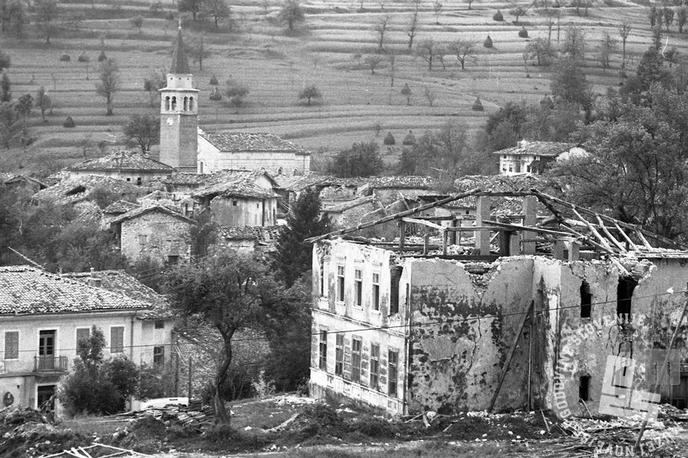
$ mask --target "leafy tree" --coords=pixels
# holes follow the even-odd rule
[[[160,137],[160,125],[158,117],[152,113],[148,113],[143,115],[136,114],[131,116],[123,127],[123,132],[127,139],[137,145],[140,149],[142,154],[148,154],[152,145],[159,143]]]
[[[190,12],[192,15],[192,19],[194,22],[197,20],[197,16],[200,11],[205,0],[178,0],[178,12]]]
[[[569,58],[575,60],[583,60],[585,55],[585,35],[582,29],[578,26],[570,25],[567,30],[562,52],[568,55]]]
[[[280,233],[276,246],[273,262],[273,266],[278,278],[288,286],[292,286],[298,279],[311,270],[312,262],[312,244],[305,242],[305,239],[327,233],[330,228],[330,222],[327,217],[321,215],[321,204],[318,188],[312,187],[302,192],[295,203],[291,206],[287,218],[287,225]]]
[[[674,18],[674,11],[672,8],[668,7],[664,7],[662,12],[665,26],[666,26],[666,31],[669,32],[671,23],[673,22]]]
[[[237,108],[243,105],[245,98],[249,92],[249,88],[235,80],[230,79],[226,81],[225,95],[228,99],[229,103],[233,106]]]
[[[34,4],[36,15],[36,24],[42,34],[45,38],[47,44],[49,44],[51,36],[53,36],[56,30],[55,21],[58,21],[59,12],[56,0],[36,0]]]
[[[143,17],[144,16],[138,15],[130,19],[131,24],[137,29],[140,35],[141,31],[144,21]]]
[[[0,105],[0,142],[4,145],[6,149],[9,149],[13,140],[19,135],[21,128],[21,124],[17,122],[15,110],[10,102],[2,102]]]
[[[26,119],[30,114],[33,107],[33,97],[29,94],[25,94],[19,98],[14,106],[14,108],[17,113],[17,116],[25,127]]]
[[[375,23],[374,29],[377,34],[378,38],[378,52],[381,52],[383,50],[384,42],[384,38],[386,33],[388,29],[390,18],[389,16],[385,16],[380,18],[376,24]]]
[[[216,29],[219,29],[219,24],[221,21],[225,21],[229,24],[231,30],[231,10],[225,0],[205,0],[202,4],[202,11],[204,16],[208,16],[213,18],[214,24]]]
[[[369,55],[364,58],[364,60],[365,64],[369,67],[372,75],[376,74],[375,73],[375,70],[380,63],[382,62],[383,58],[382,56],[378,55]]]
[[[527,11],[522,7],[517,7],[511,10],[510,9],[510,14],[515,17],[514,24],[519,24],[519,18],[527,13]]]
[[[52,107],[52,102],[45,89],[44,86],[40,86],[36,94],[35,101],[35,105],[40,111],[43,122],[46,122],[45,112]]]
[[[517,141],[523,138],[521,131],[526,119],[526,111],[524,107],[518,104],[511,102],[507,102],[505,106],[489,116],[485,128],[486,139],[485,140],[485,149],[490,152],[500,150],[509,147],[515,146]]]
[[[399,166],[399,172],[403,174],[435,174],[438,170],[448,173],[453,176],[457,176],[476,171],[474,159],[469,151],[466,125],[447,123],[437,132],[426,131],[411,148],[403,153]]]
[[[536,66],[549,66],[551,63],[555,55],[555,51],[545,38],[537,38],[532,40],[527,44],[524,52],[527,59],[536,58]]]
[[[600,51],[600,61],[602,68],[606,70],[610,65],[610,56],[617,48],[617,42],[607,33],[605,33],[599,49]]]
[[[214,408],[217,422],[228,424],[230,419],[221,391],[229,377],[228,370],[233,360],[233,337],[239,329],[261,326],[268,308],[281,300],[281,286],[272,277],[267,266],[248,256],[233,252],[224,252],[215,256],[207,257],[194,264],[183,264],[166,274],[165,289],[169,296],[172,309],[182,318],[197,319],[213,327],[221,336],[222,344],[217,369],[212,385],[214,389]]]
[[[448,50],[454,54],[460,64],[462,72],[465,70],[465,64],[468,57],[472,56],[475,52],[475,42],[462,39],[460,39],[448,45]]]
[[[437,46],[433,39],[424,40],[417,45],[416,54],[428,63],[428,70],[432,71],[433,60],[436,56]]]
[[[278,13],[277,18],[282,24],[286,26],[289,33],[293,33],[296,29],[297,25],[305,22],[305,15],[301,6],[299,0],[285,0],[285,2]]]
[[[11,63],[11,59],[9,55],[1,51],[0,52],[0,72],[3,72],[10,67]]]
[[[144,80],[143,87],[145,91],[149,93],[149,103],[151,107],[156,107],[158,103],[159,95],[159,89],[165,87],[166,81],[166,76],[164,70],[158,69],[149,73],[149,74]]]
[[[366,143],[354,143],[350,149],[340,151],[336,156],[329,172],[340,177],[366,177],[377,174],[383,170],[383,163],[380,154],[378,144],[374,142]]]
[[[318,88],[314,85],[309,85],[301,90],[298,95],[298,100],[306,100],[306,105],[310,106],[313,100],[322,100],[322,94]]]
[[[11,99],[11,83],[7,72],[3,72],[2,77],[0,81],[0,102],[9,102]]]
[[[113,59],[108,59],[100,63],[99,70],[99,77],[100,81],[96,84],[96,93],[102,97],[104,97],[106,102],[106,115],[113,115],[113,103],[114,97],[120,86],[119,68]]]
[[[688,19],[688,8],[685,7],[687,6],[683,6],[679,7],[676,14],[677,18],[677,24],[679,33],[683,33],[683,27],[685,26],[686,22]]]
[[[577,103],[586,113],[588,117],[592,109],[593,96],[591,88],[584,74],[578,61],[571,58],[565,58],[558,61],[553,72],[550,88],[553,96],[559,97],[564,101],[571,103]]]
[[[664,68],[664,59],[657,49],[652,46],[643,54],[637,68],[636,75],[628,79],[620,90],[620,94],[625,98],[629,98],[634,104],[640,104],[644,95],[648,92],[651,86],[655,83],[668,87],[672,85],[672,77],[669,71]]]
[[[626,52],[626,43],[629,35],[632,29],[631,24],[625,21],[619,26],[619,34],[621,38],[622,44],[622,64],[621,68],[625,70]]]

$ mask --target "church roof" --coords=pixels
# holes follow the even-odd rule
[[[75,171],[126,171],[149,172],[158,172],[171,173],[174,168],[136,152],[131,151],[121,150],[102,157],[88,160],[72,165],[66,170]]]
[[[179,27],[177,37],[173,51],[172,58],[172,63],[170,68],[169,73],[174,74],[189,74],[191,73],[186,55],[184,51],[184,45],[183,43],[181,27]]]
[[[222,152],[264,152],[289,151],[299,155],[311,155],[308,151],[301,147],[276,135],[269,133],[226,132],[209,132],[201,131],[200,135]]]

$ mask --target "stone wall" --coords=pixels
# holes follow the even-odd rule
[[[249,226],[272,226],[276,225],[276,216],[277,198],[264,199],[231,197],[225,197],[217,196],[209,203],[213,221],[218,224],[224,226],[238,227]]]
[[[179,261],[189,261],[191,252],[190,230],[192,226],[190,222],[163,212],[148,212],[134,218],[126,220],[121,223],[120,236],[120,250],[127,258],[132,263],[144,258],[149,258],[163,264],[170,261],[170,256],[177,256]]]

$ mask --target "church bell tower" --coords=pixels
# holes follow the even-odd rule
[[[183,46],[182,33],[180,24],[172,58],[172,63],[166,79],[166,87],[159,90],[161,95],[160,122],[160,162],[176,168],[181,171],[196,172],[197,166],[198,94],[198,90],[193,88],[193,78]]]

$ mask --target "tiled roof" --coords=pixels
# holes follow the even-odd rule
[[[339,186],[357,188],[367,183],[367,179],[358,177],[350,178],[343,178],[327,175],[309,174],[301,176],[293,176],[279,175],[275,177],[279,188],[289,191],[297,192],[308,188],[312,186],[322,187],[335,186]]]
[[[159,212],[164,213],[192,224],[197,224],[194,220],[187,217],[167,207],[160,205],[143,205],[143,206],[133,209],[111,220],[111,224],[121,223],[123,221],[135,218],[150,212]]]
[[[68,177],[53,185],[40,191],[33,195],[33,198],[40,201],[51,201],[57,204],[63,204],[74,203],[88,199],[93,191],[100,188],[123,197],[135,197],[149,191],[148,189],[119,179],[109,177],[94,175]]]
[[[199,174],[187,172],[175,172],[164,178],[160,180],[163,184],[174,185],[180,185],[194,187],[203,185],[207,183],[212,176],[210,175]]]
[[[355,199],[346,201],[334,202],[323,202],[323,212],[328,213],[338,213],[366,204],[370,203],[374,203],[377,199],[373,196],[366,196]]]
[[[254,240],[263,243],[274,243],[285,226],[249,226],[237,227],[223,226],[219,228],[218,238],[222,240]]]
[[[200,131],[200,135],[216,147],[222,152],[264,152],[289,151],[301,155],[310,155],[310,153],[302,147],[281,138],[276,135],[268,133],[225,132],[210,132]]]
[[[84,312],[111,311],[144,310],[150,307],[147,303],[101,288],[87,285],[80,281],[45,272],[39,269],[28,266],[5,266],[0,268],[0,315],[35,315]]]
[[[522,140],[514,147],[508,148],[493,152],[493,154],[500,155],[534,155],[555,157],[564,152],[576,147],[576,144],[570,143],[553,142],[531,141]]]
[[[109,205],[104,209],[103,208],[103,213],[108,214],[113,214],[118,215],[139,207],[141,204],[131,202],[124,200],[119,200]]]
[[[69,166],[66,170],[77,171],[139,171],[149,172],[172,173],[173,167],[169,166],[137,152],[121,150],[102,157],[88,160]]]
[[[375,189],[393,188],[396,189],[432,189],[437,184],[437,180],[431,177],[425,176],[408,176],[401,175],[397,176],[381,176],[371,177],[366,180],[367,184],[363,186],[368,188]]]
[[[82,282],[88,284],[94,280],[99,283],[98,287],[123,295],[140,302],[147,304],[150,311],[144,312],[142,318],[146,319],[165,318],[169,318],[173,315],[166,298],[124,271],[120,270],[106,270],[104,271],[78,272],[63,274],[63,277],[72,278]]]
[[[17,183],[23,181],[25,181],[37,185],[41,189],[47,188],[47,185],[40,181],[32,177],[20,174],[2,174],[5,176],[0,176],[0,181],[6,185],[11,184]]]
[[[192,193],[192,197],[203,197],[216,196],[233,197],[256,198],[275,198],[279,196],[271,189],[267,189],[256,184],[257,177],[266,176],[274,187],[277,184],[271,176],[263,172],[259,172],[244,170],[232,170],[225,171],[213,176],[212,183]]]

